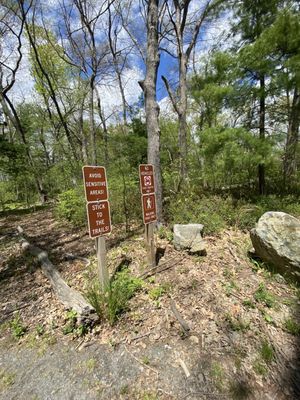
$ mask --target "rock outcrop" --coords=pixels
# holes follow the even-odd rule
[[[174,247],[178,250],[188,250],[191,254],[206,255],[205,241],[203,239],[202,234],[204,226],[201,224],[189,224],[185,225],[179,224],[174,224]]]
[[[255,253],[258,256],[264,261],[274,267],[280,273],[300,282],[300,221],[291,215],[281,212],[266,212],[259,220],[255,229],[251,230],[250,234]]]

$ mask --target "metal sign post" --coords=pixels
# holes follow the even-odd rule
[[[87,210],[88,223],[89,229],[89,235],[91,238],[95,238],[96,252],[97,253],[98,269],[99,278],[102,291],[104,292],[108,286],[109,282],[109,276],[106,263],[106,252],[105,235],[111,232],[111,226],[110,207],[108,199],[108,193],[105,167],[93,166],[84,166],[83,169],[84,185],[87,204],[86,206]]]
[[[148,267],[153,268],[156,264],[155,254],[154,237],[154,223],[157,219],[156,210],[156,199],[155,195],[154,174],[154,166],[150,164],[143,164],[139,166],[140,186],[142,197],[143,220],[145,225],[145,239],[146,243],[147,253]]]

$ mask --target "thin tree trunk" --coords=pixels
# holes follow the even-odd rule
[[[146,72],[146,76],[144,82],[140,82],[142,88],[144,92],[145,101],[146,121],[148,144],[148,163],[153,164],[155,169],[155,177],[156,197],[158,221],[162,221],[162,186],[160,162],[160,138],[159,115],[159,107],[156,100],[156,90],[157,72],[159,64],[158,39],[158,0],[149,0],[148,4],[147,21],[147,49]]]
[[[97,89],[98,88],[95,88],[97,99],[97,103],[98,113],[102,124],[104,143],[104,153],[105,163],[105,167],[108,167],[109,160],[108,149],[108,131],[107,127],[104,113],[101,105],[101,101],[99,93]]]
[[[84,109],[84,98],[83,98],[80,105],[79,116],[79,128],[81,140],[82,145],[81,146],[82,159],[84,164],[88,164],[88,146],[87,139],[86,135],[84,131],[84,121],[83,117]]]
[[[259,121],[259,137],[261,141],[265,141],[265,78],[263,74],[260,78],[260,100]],[[265,167],[264,163],[260,163],[258,166],[258,178],[259,194],[264,196],[265,192]]]
[[[283,171],[284,175],[284,185],[286,186],[288,181],[296,171],[296,152],[299,139],[300,110],[300,96],[297,86],[294,91],[293,100],[289,117],[288,130],[285,150]]]
[[[187,64],[184,52],[183,54],[180,54],[180,64],[179,77],[180,93],[179,116],[178,114],[179,122],[178,141],[179,145],[180,159],[180,169],[181,178],[184,182],[187,177],[187,116],[187,86],[186,82]]]
[[[90,90],[89,111],[90,132],[91,155],[91,162],[93,165],[97,165],[97,159],[96,138],[95,124],[94,117],[94,86],[95,78],[96,77],[92,76],[90,82]]]

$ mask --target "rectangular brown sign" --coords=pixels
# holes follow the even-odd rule
[[[149,164],[142,164],[140,165],[139,165],[140,185],[142,195],[153,193],[155,192],[154,179],[154,169],[153,165]]]
[[[94,237],[102,236],[111,232],[111,226],[110,209],[108,201],[103,201],[99,202],[93,202],[87,203],[87,211],[89,230],[89,234],[91,238],[96,238]]]
[[[84,184],[85,189],[86,199],[88,202],[99,201],[107,200],[108,196],[106,174],[105,167],[95,166],[85,166],[81,169],[83,169]]]
[[[155,194],[146,194],[148,195],[143,195],[142,198],[143,216],[144,224],[147,224],[156,221],[157,218],[156,213],[156,199]]]

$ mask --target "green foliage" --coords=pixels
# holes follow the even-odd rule
[[[143,281],[131,275],[128,270],[125,269],[117,273],[113,281],[105,293],[102,293],[98,281],[93,281],[86,291],[86,296],[88,300],[95,309],[98,315],[103,318],[107,318],[112,325],[116,322],[119,316],[128,309],[128,302],[134,295],[137,290],[141,289],[143,285]]]
[[[300,336],[300,324],[296,321],[294,319],[288,318],[290,319],[286,319],[284,323],[284,329],[289,333],[295,336]]]
[[[163,284],[158,286],[157,286],[150,289],[148,292],[150,299],[154,300],[155,301],[157,300],[170,290],[170,285],[168,284]]]
[[[254,297],[256,301],[263,304],[269,308],[270,308],[274,307],[276,303],[276,299],[275,296],[266,289],[264,284],[262,282],[259,286],[259,287],[254,294]]]
[[[243,301],[243,305],[248,308],[254,309],[255,308],[255,304],[249,299],[247,299]]]
[[[111,285],[109,289],[106,297],[107,315],[108,321],[112,324],[116,322],[120,314],[128,309],[128,302],[133,295],[134,295],[136,291],[142,288],[143,284],[142,280],[131,276],[127,270],[123,270],[117,274]]]
[[[67,312],[66,317],[66,324],[63,329],[63,333],[66,335],[75,332],[77,319],[77,312],[73,310],[71,310]]]
[[[10,327],[12,332],[12,334],[16,339],[20,339],[26,333],[27,329],[28,328],[24,325],[19,312],[18,312],[10,323]]]
[[[253,367],[254,371],[259,375],[266,375],[268,371],[266,367],[263,362],[259,359],[258,359],[254,362]]]
[[[4,391],[5,390],[10,386],[14,384],[16,376],[16,374],[12,372],[9,372],[4,369],[1,368],[0,371],[0,392]]]
[[[80,227],[86,225],[86,217],[85,200],[82,191],[74,189],[70,189],[60,194],[58,198],[58,202],[55,209],[55,212],[58,218],[64,219],[70,222],[74,226]]]
[[[242,229],[249,230],[253,228],[260,217],[267,211],[281,211],[289,213],[296,217],[300,217],[300,209],[299,202],[296,197],[290,196],[283,197],[271,196],[263,196],[260,198],[254,198],[251,203],[243,199],[237,200],[231,197],[223,197],[214,195],[208,196],[199,195],[195,192],[191,192],[173,197],[167,209],[167,217],[174,223],[203,223],[205,234],[212,234],[217,233],[230,226]]]
[[[166,227],[161,225],[158,229],[157,232],[158,235],[160,239],[166,239],[170,242],[172,242],[173,238],[173,232]]]
[[[93,278],[95,279],[87,278],[89,279],[88,283],[88,287],[85,292],[85,296],[89,302],[94,308],[99,317],[103,317],[103,312],[104,298],[100,290],[100,283],[98,277],[97,279]]]
[[[265,339],[262,344],[260,353],[263,360],[268,364],[272,362],[275,357],[274,350],[271,344],[269,344]]]

